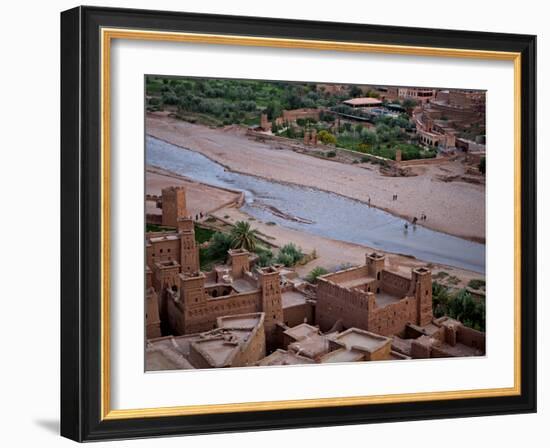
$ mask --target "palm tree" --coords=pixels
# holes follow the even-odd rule
[[[254,251],[256,247],[258,239],[258,231],[255,229],[251,229],[250,223],[243,221],[237,221],[235,225],[231,231],[231,246],[237,249],[241,248],[250,251]]]

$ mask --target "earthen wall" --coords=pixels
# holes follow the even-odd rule
[[[461,325],[457,329],[457,342],[461,343],[465,345],[479,349],[485,352],[486,342],[485,333]]]

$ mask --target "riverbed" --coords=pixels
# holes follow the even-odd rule
[[[485,245],[425,228],[419,225],[414,226],[409,223],[407,228],[403,219],[359,201],[319,189],[284,183],[230,171],[202,154],[147,136],[146,141],[146,164],[159,167],[206,184],[243,191],[246,199],[241,210],[257,219],[320,236],[368,246],[391,252],[413,256],[423,261],[445,264],[485,274]]]

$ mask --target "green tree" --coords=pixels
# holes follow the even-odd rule
[[[449,289],[441,284],[433,281],[432,286],[432,305],[433,313],[436,318],[442,317],[448,313],[448,306],[450,298]]]
[[[230,234],[231,240],[231,248],[240,248],[245,249],[249,251],[254,251],[256,247],[258,240],[258,232],[256,229],[252,229],[249,222],[243,221],[238,221],[232,229]]]
[[[465,289],[461,289],[449,302],[448,311],[449,316],[460,321],[467,326],[481,331],[485,331],[485,305],[484,301],[478,302],[474,301],[470,293]]]
[[[349,92],[350,96],[355,97],[360,97],[362,94],[362,90],[357,86],[352,86]]]
[[[375,147],[378,142],[377,134],[374,132],[370,131],[365,128],[361,132],[361,142],[371,147]]]
[[[216,232],[212,237],[205,252],[206,256],[211,260],[225,258],[227,252],[231,247],[231,235],[219,232]]]
[[[273,102],[272,102],[267,105],[265,112],[270,120],[273,120],[281,115],[282,111],[280,104]]]
[[[411,99],[405,99],[402,103],[403,108],[405,108],[405,109],[409,115],[410,115],[412,111],[417,104],[417,102]]]

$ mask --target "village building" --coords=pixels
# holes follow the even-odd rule
[[[316,286],[297,278],[293,269],[278,265],[265,267],[255,267],[256,257],[243,249],[228,250],[226,262],[216,265],[208,272],[200,271],[199,250],[195,238],[195,224],[185,213],[185,188],[163,189],[162,210],[170,216],[165,222],[175,223],[174,230],[146,233],[145,304],[146,365],[148,370],[185,369],[324,363],[481,355],[485,353],[485,334],[467,327],[450,318],[432,319],[432,282],[430,270],[423,267],[412,269],[410,277],[386,270],[384,255],[373,253],[366,255],[365,264],[318,277]]]
[[[146,349],[146,356],[147,370],[194,369],[231,367],[243,367],[253,365],[259,360],[264,358],[266,353],[266,342],[264,330],[264,313],[253,313],[241,315],[219,317],[217,328],[205,333],[197,333],[189,335],[163,337],[149,340]]]
[[[457,148],[467,152],[470,148],[474,152],[485,151],[485,145],[480,142],[471,141],[460,136],[464,133],[472,132],[479,133],[481,137],[485,132],[485,96],[483,92],[441,90],[428,102],[423,103],[413,111],[413,116],[416,126],[419,142],[426,146],[437,147],[444,150]]]
[[[474,356],[480,356],[485,354],[485,333],[465,326],[459,321],[445,316],[438,319],[434,319],[430,324],[423,327],[418,327],[411,324],[404,333],[404,338],[397,336],[393,336],[392,347],[393,350],[411,358],[428,358]]]
[[[260,366],[276,366],[308,364],[314,364],[315,362],[311,359],[300,355],[294,352],[280,349],[277,349],[272,353],[258,362],[257,365]]]
[[[409,87],[398,87],[397,90],[397,97],[400,99],[409,99],[417,101],[424,103],[429,102],[434,98],[436,94],[436,90],[431,88]]]
[[[355,108],[361,108],[380,107],[383,103],[382,101],[376,98],[368,97],[360,97],[356,98],[352,98],[344,101],[342,103],[348,106]]]
[[[401,333],[409,322],[424,326],[432,321],[432,295],[431,272],[425,268],[413,269],[411,279],[385,269],[385,256],[375,253],[366,255],[366,264],[361,266],[318,277],[316,312],[316,322],[322,330],[330,329],[339,319],[346,328],[356,327],[382,335],[389,335]]]

